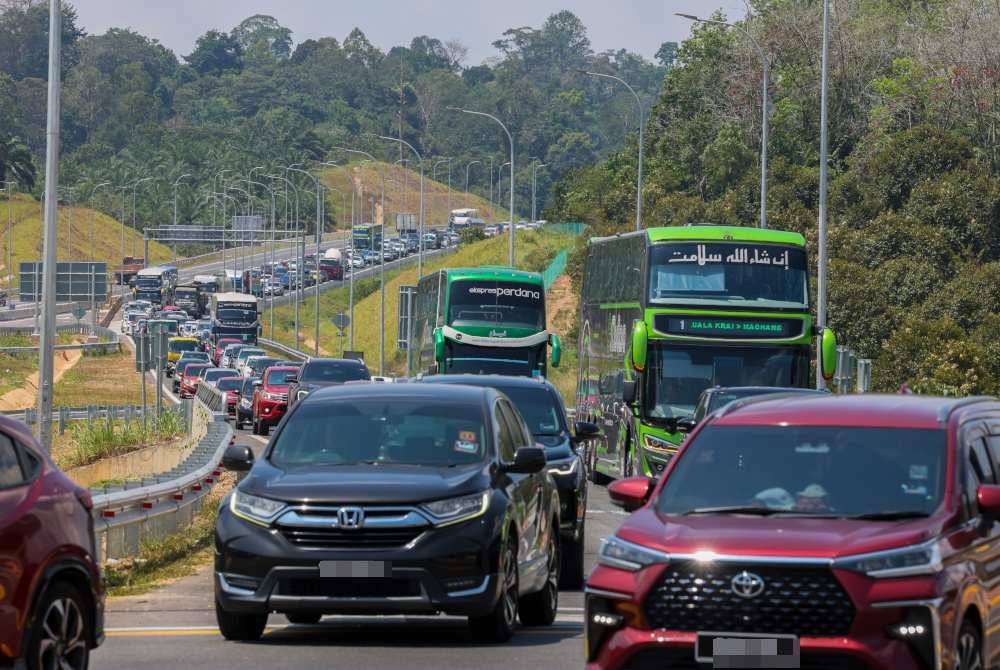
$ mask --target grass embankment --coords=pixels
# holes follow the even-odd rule
[[[139,374],[135,371],[134,354],[130,351],[125,350],[113,354],[84,356],[54,387],[54,406],[81,407],[91,405],[116,405],[133,404],[137,405],[141,403],[141,392]],[[147,403],[153,404],[155,397],[155,386],[147,381]]]
[[[338,228],[345,228],[350,224],[352,186],[349,174],[354,174],[354,188],[363,195],[364,213],[359,219],[363,222],[377,222],[377,211],[381,206],[382,184],[382,171],[385,170],[385,206],[387,215],[384,222],[389,236],[396,232],[396,214],[401,212],[419,215],[420,201],[420,172],[396,164],[364,162],[357,161],[340,167],[326,169],[320,175],[324,184],[337,190],[327,192],[327,212],[338,222]],[[438,171],[439,181],[432,180],[429,166],[424,177],[424,201],[425,223],[427,227],[446,225],[449,217],[447,175],[447,166],[442,165]],[[488,222],[509,220],[506,208],[490,206],[487,200],[473,194],[464,194],[464,168],[460,176],[458,168],[452,167],[451,209],[468,208],[478,209],[480,216]],[[374,199],[376,214],[372,215],[372,204],[369,199]],[[473,169],[483,170],[479,165]]]
[[[371,370],[378,370],[379,308],[378,277],[355,282],[354,349],[363,352]],[[405,364],[405,352],[400,352],[396,345],[398,334],[398,286],[418,282],[416,263],[403,270],[386,273],[385,305],[386,325],[385,337],[387,374],[403,375]],[[469,267],[507,264],[508,241],[505,235],[460,247],[455,253],[428,258],[423,266],[425,274],[444,267]],[[537,271],[544,270],[557,253],[572,243],[572,237],[554,232],[526,231],[517,235],[518,269]],[[342,340],[331,320],[334,314],[348,309],[348,288],[344,287],[323,293],[320,303],[320,351],[326,355],[340,355]],[[294,308],[290,304],[275,308],[275,339],[289,346],[294,346]],[[300,348],[312,351],[314,327],[312,299],[300,308]],[[265,334],[269,334],[270,314],[266,308],[261,316]],[[343,347],[348,345],[347,338],[343,338]]]
[[[23,387],[27,382],[29,377],[38,371],[38,352],[25,352],[23,353],[6,353],[0,354],[0,397],[8,392]],[[31,335],[25,335],[0,336],[0,347],[33,347],[38,345],[32,340]],[[82,341],[82,337],[76,333],[59,332],[57,336],[57,344],[70,344]]]
[[[113,218],[89,208],[63,205],[59,209],[57,261],[90,260],[92,236],[95,261],[108,263],[109,269],[121,263],[121,242],[122,226]],[[39,202],[23,194],[14,194],[10,200],[0,198],[0,280],[4,286],[20,284],[17,272],[20,262],[40,260],[42,252],[42,214]],[[133,247],[141,257],[143,251],[142,232],[135,233],[126,225],[125,234],[125,254],[132,254]],[[152,241],[149,246],[153,264],[173,259],[172,250],[161,244]],[[6,266],[9,248],[13,252],[13,277]],[[8,215],[12,223],[11,234],[13,246],[7,234]]]
[[[67,433],[53,449],[53,454],[58,465],[64,469],[88,465],[103,459],[122,455],[142,448],[174,439],[185,432],[183,411],[165,408],[158,419],[152,416],[144,422],[140,416],[129,421],[117,420],[76,421],[72,423]]]

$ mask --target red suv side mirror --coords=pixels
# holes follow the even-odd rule
[[[636,510],[646,504],[655,485],[655,480],[643,476],[639,476],[614,481],[608,485],[608,490],[612,503],[628,511]]]
[[[1000,486],[996,485],[980,485],[977,490],[977,503],[980,513],[989,520],[1000,520]]]

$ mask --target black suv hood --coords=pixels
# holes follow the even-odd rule
[[[338,386],[342,385],[342,382],[327,381],[307,381],[299,380],[296,384],[298,389],[312,392],[322,388],[333,386]]]
[[[535,442],[539,445],[544,447],[547,461],[556,461],[568,458],[575,454],[570,443],[570,436],[566,433],[561,433],[557,435],[538,435],[534,436]]]
[[[305,466],[283,470],[262,459],[256,463],[240,490],[247,493],[292,503],[403,504],[425,502],[480,492],[490,486],[490,463],[448,468],[387,464],[339,466]]]

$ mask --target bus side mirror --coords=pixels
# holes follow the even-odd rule
[[[553,368],[558,368],[561,358],[561,341],[557,334],[550,334],[550,343],[552,347],[551,358],[551,364]]]
[[[434,351],[435,361],[440,365],[444,365],[445,351],[445,340],[442,329],[439,327],[434,329]]]
[[[623,382],[622,395],[623,402],[628,405],[631,405],[635,403],[637,398],[637,393],[638,385],[636,380],[627,380]]]
[[[632,333],[631,354],[631,363],[633,368],[638,372],[642,372],[646,367],[648,343],[648,331],[645,322],[639,321],[634,324]]]
[[[832,380],[836,372],[837,362],[837,339],[833,330],[829,328],[824,328],[821,334],[821,341],[819,351],[822,375],[826,381]]]

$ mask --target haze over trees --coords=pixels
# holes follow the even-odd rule
[[[471,188],[485,197],[490,193],[489,159],[493,162],[494,200],[501,201],[496,173],[509,154],[505,136],[490,122],[447,110],[450,105],[496,113],[516,135],[516,191],[518,214],[530,215],[531,161],[550,164],[538,172],[539,201],[545,205],[551,184],[568,170],[580,168],[620,147],[637,122],[633,101],[623,92],[579,72],[585,68],[624,76],[653,100],[667,67],[624,50],[595,54],[580,20],[570,12],[554,13],[540,28],[518,27],[495,36],[498,56],[485,65],[467,64],[463,44],[423,35],[385,52],[373,45],[360,29],[343,25],[338,35],[300,42],[273,16],[255,15],[228,29],[208,26],[189,54],[175,54],[153,38],[122,28],[90,36],[79,26],[72,5],[64,5],[63,45],[62,184],[93,185],[105,180],[119,186],[149,175],[158,178],[141,186],[137,218],[140,228],[172,217],[172,183],[179,175],[192,172],[194,188],[180,188],[179,214],[182,222],[212,220],[212,180],[222,168],[244,175],[255,165],[287,165],[307,159],[347,159],[330,151],[334,145],[356,146],[388,159],[413,158],[373,135],[400,135],[422,152],[429,175],[433,158],[453,157],[452,183],[463,189],[467,162],[479,160],[469,171]],[[47,34],[47,5],[39,0],[0,0],[0,136],[17,137],[41,165],[44,152]],[[118,212],[121,194],[106,188],[95,202],[108,212]],[[303,197],[303,219],[313,219],[312,199]],[[437,178],[445,180],[446,166],[440,167]]]

